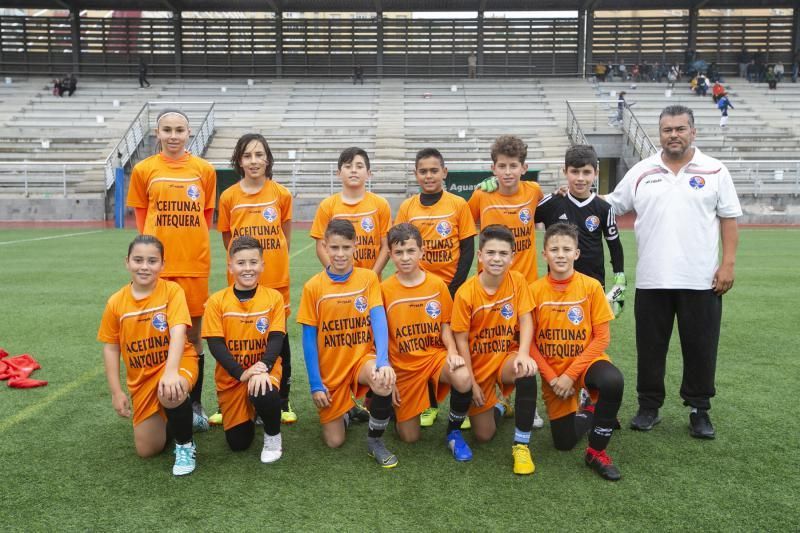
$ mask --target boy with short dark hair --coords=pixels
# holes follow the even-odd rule
[[[593,192],[591,188],[598,174],[598,157],[593,147],[589,145],[574,145],[566,151],[563,172],[567,180],[568,189],[565,195],[557,194],[549,194],[538,204],[534,221],[544,223],[545,228],[557,223],[569,223],[577,226],[578,234],[579,257],[575,262],[575,270],[596,279],[605,288],[604,250],[602,241],[604,236],[609,249],[614,275],[614,287],[609,293],[609,299],[616,317],[624,305],[626,283],[624,268],[624,255],[616,224],[614,211],[608,203]]]
[[[598,281],[575,271],[574,265],[580,254],[577,228],[568,224],[558,223],[550,226],[545,233],[543,254],[549,266],[549,274],[530,285],[531,295],[536,303],[534,313],[535,323],[534,342],[531,352],[542,375],[542,396],[547,408],[554,445],[558,450],[571,450],[589,429],[589,444],[585,452],[585,463],[606,479],[614,481],[621,478],[619,471],[605,451],[616,424],[616,416],[622,401],[624,383],[622,375],[604,352],[610,341],[609,323],[614,317]],[[580,388],[586,388],[596,402],[577,416]]]
[[[472,374],[473,405],[469,412],[475,437],[480,441],[489,441],[496,432],[495,406],[497,402],[496,385],[506,397],[516,388],[516,395],[514,407],[515,433],[512,450],[515,474],[532,474],[535,468],[528,445],[535,415],[536,388],[536,364],[530,356],[533,327],[532,311],[534,307],[525,278],[521,273],[510,269],[514,255],[515,238],[509,229],[500,225],[488,225],[481,231],[478,250],[479,273],[465,282],[456,294],[451,325],[459,352],[464,358]]]
[[[327,225],[322,242],[329,264],[324,271],[311,278],[304,286],[297,321],[302,325],[303,348],[313,401],[318,410],[323,431],[323,439],[329,447],[336,448],[343,444],[350,417],[349,410],[354,406],[353,397],[360,398],[370,389],[373,393],[369,416],[368,452],[382,468],[394,468],[398,462],[396,456],[386,449],[382,437],[391,416],[392,391],[395,383],[395,373],[389,364],[387,322],[377,275],[373,271],[353,266],[356,247],[356,230],[348,219],[334,219]]]
[[[324,268],[330,267],[330,258],[323,243],[324,234],[330,221],[336,219],[343,219],[351,221],[356,230],[356,244],[354,260],[354,266],[373,270],[379,277],[388,260],[388,246],[386,242],[386,235],[391,225],[390,206],[384,198],[367,190],[366,183],[371,177],[369,156],[362,148],[352,147],[341,152],[338,162],[338,175],[342,182],[342,191],[323,200],[320,204],[311,227],[310,236],[316,240],[316,253]]]
[[[461,435],[460,428],[467,415],[472,397],[472,380],[464,359],[459,353],[449,324],[452,310],[452,301],[446,283],[435,275],[419,267],[425,252],[421,232],[413,224],[401,223],[391,228],[388,234],[390,256],[396,267],[396,273],[381,283],[389,328],[389,356],[391,365],[397,376],[395,391],[395,409],[398,435],[404,442],[416,442],[420,436],[420,415],[429,405],[428,385],[432,384],[437,401],[443,401],[452,387],[446,442],[456,461],[469,461],[473,454]]]
[[[254,439],[256,413],[263,422],[264,440],[261,456],[262,463],[275,463],[282,455],[280,385],[283,371],[281,353],[286,333],[284,300],[280,292],[259,284],[264,267],[263,250],[258,240],[248,234],[234,238],[229,247],[228,269],[233,279],[233,284],[211,296],[206,304],[202,333],[217,364],[215,379],[218,398],[226,439],[232,451],[246,450]]]

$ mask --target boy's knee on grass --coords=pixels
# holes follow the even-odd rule
[[[414,443],[420,440],[421,434],[419,424],[415,424],[411,421],[407,422],[399,423],[396,426],[398,436],[401,441],[408,443]]]

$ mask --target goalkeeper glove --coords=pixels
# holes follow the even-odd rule
[[[496,177],[492,176],[487,178],[479,183],[476,187],[485,192],[489,192],[490,193],[495,191],[498,187],[498,181]]]
[[[615,318],[619,316],[624,307],[627,282],[624,272],[614,273],[614,285],[610,291],[605,295],[613,311]]]

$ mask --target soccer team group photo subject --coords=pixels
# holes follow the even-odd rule
[[[468,201],[445,190],[446,161],[436,148],[423,148],[416,154],[414,170],[420,192],[403,201],[394,217],[385,198],[366,190],[371,175],[369,154],[357,146],[342,150],[337,165],[342,191],[321,200],[310,230],[320,270],[304,282],[298,309],[290,309],[290,260],[293,194],[273,180],[273,156],[266,138],[254,132],[239,137],[230,160],[241,179],[216,197],[216,173],[207,161],[185,150],[191,131],[188,116],[173,108],[160,113],[156,122],[157,152],[133,167],[126,203],[134,212],[138,234],[128,246],[125,262],[131,281],[108,298],[98,331],[113,408],[120,417],[132,419],[135,452],[143,458],[160,454],[174,442],[174,476],[188,475],[198,466],[194,433],[221,424],[230,451],[245,451],[262,432],[261,463],[274,463],[284,454],[280,426],[299,421],[290,401],[292,358],[286,320],[297,320],[312,402],[318,412],[322,443],[308,442],[303,446],[341,447],[352,423],[367,424],[366,452],[381,468],[391,469],[400,463],[384,433],[393,421],[396,439],[413,444],[434,421],[449,394],[441,452],[459,462],[472,461],[474,448],[494,438],[499,423],[514,424],[508,466],[518,475],[534,474],[531,433],[548,419],[554,448],[571,451],[586,438],[584,464],[608,481],[623,477],[608,452],[623,399],[624,378],[607,353],[611,344],[610,322],[625,308],[627,282],[616,216],[635,211],[637,253],[635,306],[638,410],[629,426],[647,432],[660,422],[659,409],[664,403],[665,361],[676,315],[685,364],[680,396],[688,408],[689,436],[705,440],[716,437],[710,416],[723,294],[731,288],[741,209],[727,168],[695,147],[694,117],[690,108],[669,105],[659,115],[661,151],[635,165],[607,196],[593,193],[599,162],[593,146],[575,145],[566,150],[562,172],[567,185],[545,196],[538,183],[520,180],[526,172],[527,144],[515,135],[501,135],[489,148],[493,175],[480,183]],[[209,295],[211,246],[224,246],[227,263],[227,287]],[[205,412],[202,395],[205,358],[204,342],[213,359],[218,413]],[[607,291],[603,241],[609,250],[614,284]],[[209,233],[215,208],[221,242],[212,242]],[[536,244],[535,224],[545,225],[543,242]],[[309,401],[305,391],[295,391],[292,401]],[[537,261],[545,261],[547,274],[539,278]],[[396,273],[381,275],[390,260]]]

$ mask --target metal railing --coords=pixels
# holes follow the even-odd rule
[[[202,156],[206,149],[215,130],[214,101],[150,101],[144,104],[125,132],[120,140],[107,156],[104,167],[105,185],[107,190],[113,185],[115,176],[114,167],[124,167],[130,163],[135,164],[138,152],[147,145],[151,134],[156,129],[155,118],[164,108],[171,107],[179,109],[187,114],[199,112],[203,113],[200,124],[192,126],[193,135],[186,149],[194,154]]]
[[[82,183],[94,176],[99,177],[103,176],[105,161],[85,161],[81,162],[69,161],[0,161],[0,192],[20,193],[27,197],[33,194],[68,196],[72,192],[75,185]],[[104,192],[98,189],[98,193]]]
[[[589,143],[581,127],[578,119],[569,101],[566,102],[567,110],[567,134],[572,144],[580,144],[584,145]]]
[[[651,140],[637,118],[628,105],[624,105],[623,110],[622,122],[621,126],[628,143],[634,152],[640,159],[644,159],[657,152],[657,148]]]

